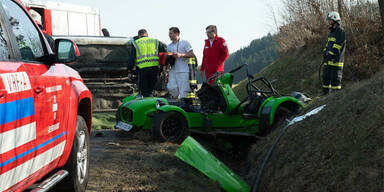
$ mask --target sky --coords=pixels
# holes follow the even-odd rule
[[[282,0],[181,0],[148,0],[144,1],[120,0],[50,0],[99,8],[100,12],[102,28],[107,28],[111,36],[121,36],[132,37],[136,35],[138,30],[143,28],[147,30],[150,37],[156,38],[167,44],[171,43],[168,34],[169,28],[175,26],[180,29],[180,38],[189,41],[195,54],[198,58],[198,62],[201,63],[204,40],[208,38],[205,33],[205,28],[212,24],[217,26],[219,36],[223,37],[227,42],[230,54],[241,48],[249,45],[252,40],[260,38],[268,34],[276,32],[276,26],[273,18],[273,12],[277,13],[282,7]]]

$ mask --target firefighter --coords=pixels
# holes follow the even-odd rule
[[[132,41],[133,46],[131,50],[130,56],[130,60],[128,66],[129,71],[136,67],[138,70],[138,82],[139,96],[147,97],[151,97],[154,87],[156,83],[159,71],[159,52],[165,52],[164,48],[160,44],[158,40],[153,38],[148,37],[148,32],[144,29],[138,30],[138,39]]]
[[[346,43],[346,35],[344,30],[341,26],[341,20],[340,16],[338,12],[329,12],[326,18],[330,26],[329,28],[330,32],[328,36],[328,40],[326,45],[323,51],[323,60],[324,64],[323,73],[323,84],[322,86],[324,95],[328,94],[331,90],[336,91],[341,89],[342,71],[344,63],[344,58]]]

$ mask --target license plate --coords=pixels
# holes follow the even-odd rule
[[[133,128],[133,125],[131,125],[127,123],[119,121],[115,126],[116,128],[121,129],[128,132],[129,131]]]

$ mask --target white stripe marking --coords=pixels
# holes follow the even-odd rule
[[[3,191],[18,183],[32,174],[39,170],[53,161],[63,154],[64,149],[66,141],[64,141],[59,144],[41,154],[30,160],[20,165],[1,175],[0,176],[0,191]]]
[[[62,90],[62,86],[60,85],[55,85],[57,86],[47,87],[46,89],[46,93],[56,92],[57,91],[61,91]]]
[[[58,110],[58,106],[57,103],[54,103],[52,106],[52,111],[55,112]]]
[[[25,125],[22,126],[2,133],[0,133],[0,154],[1,154],[10,150],[18,147],[31,141],[36,139],[36,124],[37,123],[33,122],[32,123]]]
[[[48,127],[48,133],[50,133],[58,129],[60,124],[61,123],[57,123]]]

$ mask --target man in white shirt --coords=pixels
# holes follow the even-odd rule
[[[176,60],[169,73],[169,77],[167,87],[172,97],[182,99],[187,97],[187,93],[190,91],[189,78],[189,73],[188,58],[195,57],[191,46],[189,42],[185,40],[180,40],[180,30],[176,27],[171,27],[169,30],[169,36],[172,42],[167,47],[167,52],[169,53],[171,52],[173,56]]]

